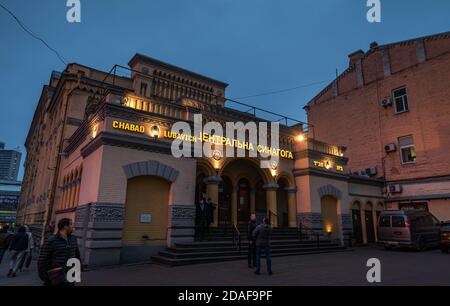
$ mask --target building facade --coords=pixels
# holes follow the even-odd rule
[[[305,108],[308,116],[308,122],[314,125],[314,136],[325,141],[336,143],[347,147],[349,172],[356,175],[382,179],[384,181],[383,198],[387,209],[427,209],[442,221],[450,219],[450,143],[450,32],[440,34],[384,45],[372,43],[367,53],[360,50],[349,55],[349,67],[328,86],[321,91]],[[367,202],[357,200],[352,205],[357,209],[365,210]]]
[[[21,152],[17,150],[11,150],[5,149],[5,144],[0,142],[0,180],[17,181],[18,177],[19,170],[21,158]]]
[[[18,222],[31,225],[36,233],[50,234],[60,218],[68,217],[75,221],[75,227],[84,263],[91,266],[145,260],[160,250],[177,242],[190,242],[194,240],[195,205],[203,197],[209,197],[216,205],[213,227],[228,227],[247,223],[250,213],[256,213],[259,217],[268,216],[275,227],[301,227],[338,240],[343,244],[348,243],[352,236],[352,207],[355,197],[374,204],[361,215],[374,221],[378,213],[383,209],[382,182],[377,179],[355,176],[348,173],[348,161],[344,148],[322,142],[308,135],[307,125],[300,122],[289,123],[289,118],[283,117],[285,124],[279,125],[279,150],[268,150],[271,155],[279,156],[279,161],[268,168],[262,168],[260,162],[267,147],[261,147],[247,138],[244,144],[237,144],[234,135],[223,144],[232,143],[232,152],[243,151],[241,158],[224,151],[209,157],[174,157],[172,143],[181,136],[172,131],[173,124],[181,122],[195,130],[195,115],[202,115],[201,125],[216,121],[225,127],[226,122],[245,124],[252,123],[271,123],[252,112],[245,112],[228,107],[225,92],[227,84],[137,53],[129,62],[129,67],[116,66],[108,73],[77,64],[69,64],[63,73],[52,73],[49,84],[44,86],[26,142],[27,154],[21,199],[18,211]],[[188,136],[197,136],[191,148],[194,154],[197,142],[207,143],[211,137],[195,133]],[[129,71],[129,77],[118,76],[117,68]],[[252,148],[259,154],[255,157],[249,154]],[[363,230],[374,233],[374,226]]]

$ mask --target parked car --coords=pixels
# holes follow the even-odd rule
[[[440,229],[441,225],[440,221],[429,212],[422,210],[397,210],[393,211],[382,211],[378,220],[378,243],[382,245],[387,249],[400,246],[410,247],[421,251],[433,246],[438,246],[440,239]]]
[[[443,253],[448,253],[450,249],[450,221],[446,221],[441,224],[440,235],[440,247]]]

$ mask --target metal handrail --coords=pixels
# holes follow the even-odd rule
[[[232,231],[233,233],[232,238],[232,242],[234,246],[236,246],[240,254],[241,250],[241,234],[236,224],[233,224],[232,227]]]
[[[299,223],[297,227],[298,232],[299,236],[299,240],[303,240],[304,236],[303,235],[304,232],[306,232],[307,240],[314,240],[315,238],[316,242],[317,248],[320,249],[320,233],[300,223]]]

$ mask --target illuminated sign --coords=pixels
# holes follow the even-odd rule
[[[313,161],[313,164],[315,167],[324,168],[328,170],[332,170],[333,167],[330,161]],[[344,171],[344,167],[340,165],[336,165],[334,168],[335,171],[343,172]]]
[[[112,125],[114,129],[117,129],[129,131],[143,134],[144,132],[145,134],[145,126],[141,125],[128,123],[119,121],[113,121]]]
[[[243,141],[242,143],[240,140],[228,138],[223,136],[212,135],[205,133],[200,133],[199,137],[187,134],[176,133],[169,131],[164,131],[164,138],[179,139],[191,142],[207,142],[220,145],[242,149],[249,151],[257,151],[258,153],[262,153],[274,156],[277,156],[288,159],[294,159],[292,151],[272,147],[263,145],[257,145],[255,149],[254,143]]]

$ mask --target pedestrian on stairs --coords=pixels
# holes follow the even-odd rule
[[[253,233],[253,238],[255,239],[256,249],[256,269],[254,273],[258,275],[260,274],[260,269],[261,253],[264,252],[266,257],[267,270],[269,275],[273,274],[272,270],[271,251],[271,247],[270,242],[271,238],[272,230],[269,219],[267,217],[263,219],[263,223],[257,226]]]

